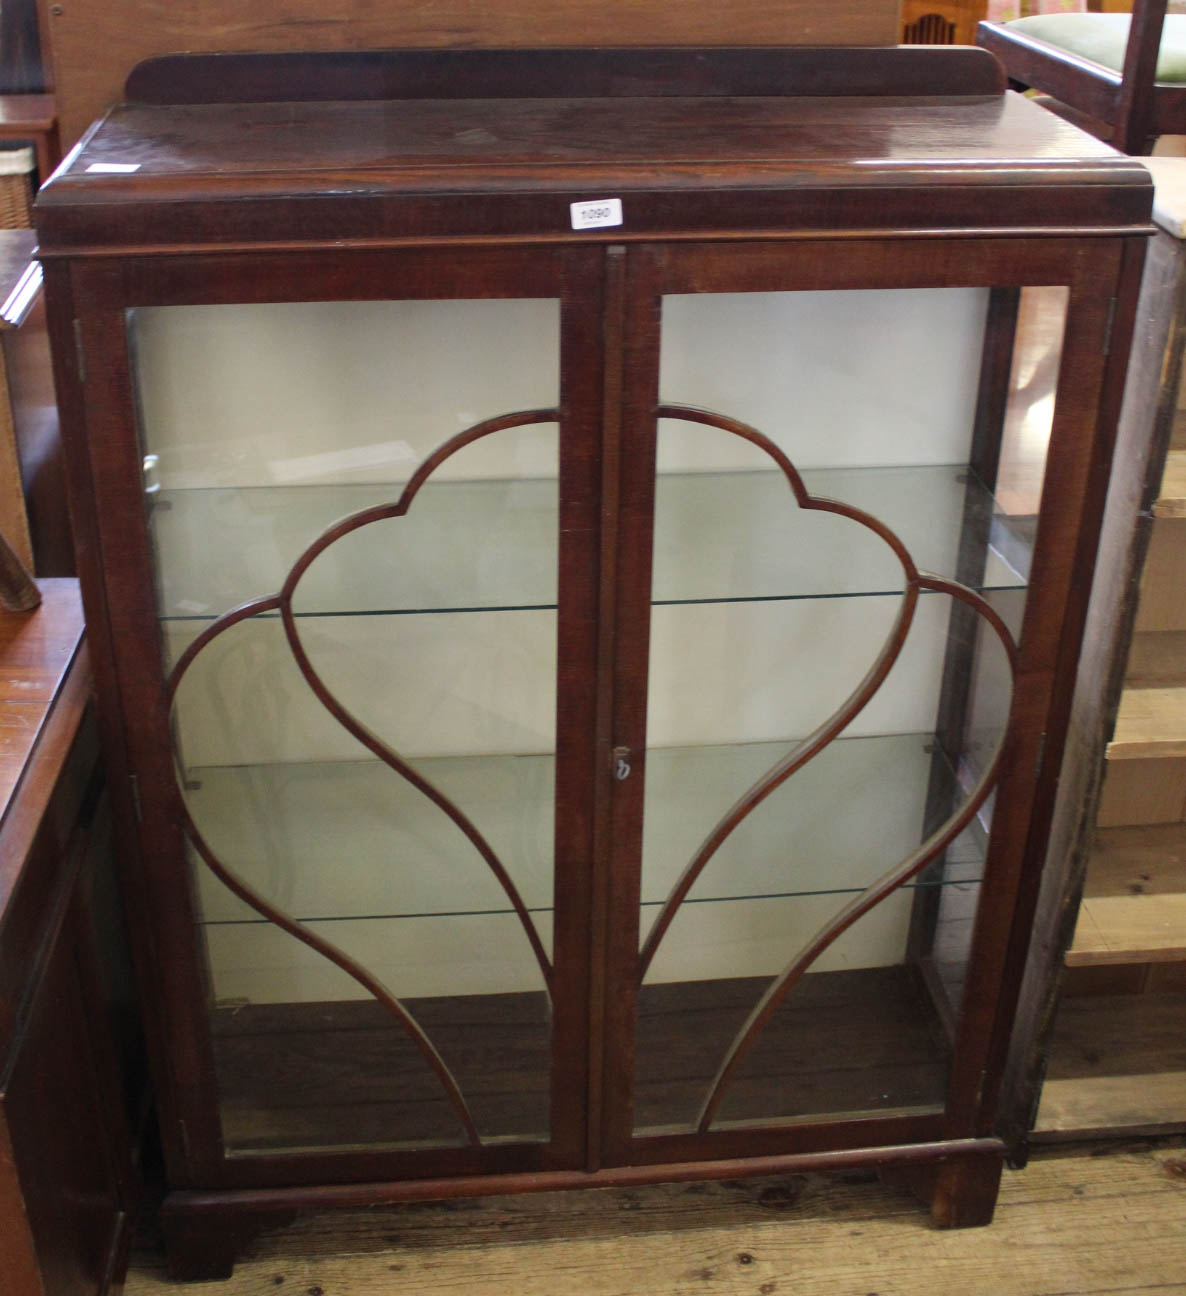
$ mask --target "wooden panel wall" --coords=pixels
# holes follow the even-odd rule
[[[142,59],[169,52],[391,48],[404,47],[502,47],[696,45],[892,45],[898,42],[900,0],[734,0],[729,4],[674,3],[670,0],[410,0],[396,5],[369,0],[113,0],[37,0],[61,118],[63,147],[68,148],[106,107],[119,99],[128,70]]]

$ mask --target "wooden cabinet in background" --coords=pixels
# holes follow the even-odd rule
[[[0,230],[0,531],[28,569],[44,577],[72,576],[74,565],[44,303],[41,290],[41,267],[35,259],[36,237],[32,230]]]
[[[134,73],[129,96],[40,197],[40,228],[79,552],[154,1058],[170,1190],[162,1216],[175,1273],[225,1274],[246,1231],[294,1207],[873,1164],[919,1193],[947,1226],[989,1221],[1002,1165],[995,1102],[1059,766],[1151,199],[1147,173],[1002,89],[998,67],[977,51],[568,51],[164,60]],[[1014,343],[1041,320],[1053,401]]]
[[[1186,1127],[1186,725],[1186,460],[1181,391],[1186,332],[1186,160],[1154,157],[1158,233],[1150,245],[1091,607],[1066,763],[1007,1085],[1004,1128],[1020,1161],[1028,1142],[1169,1131]]]
[[[99,1296],[122,1279],[135,1193],[131,1131],[140,1125],[143,1092],[135,1010],[122,942],[123,922],[113,876],[110,828],[77,585],[73,580],[42,581],[43,605],[32,613],[0,613],[0,1012],[0,1268],[5,1296]]]

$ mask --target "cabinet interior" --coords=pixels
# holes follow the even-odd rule
[[[518,907],[454,816],[342,727],[308,685],[276,607],[242,619],[200,649],[178,686],[173,713],[176,760],[189,815],[209,850],[256,894],[344,952],[400,997],[459,1081],[482,1138],[547,1138],[551,1015],[542,958],[553,959],[553,897],[566,861],[555,857],[560,418],[487,434],[442,461],[403,513],[357,528],[317,554],[292,589],[292,628],[327,691],[476,826],[521,898]],[[280,589],[299,556],[341,518],[397,500],[420,465],[449,437],[508,412],[559,410],[564,360],[555,298],[168,305],[127,312],[164,664],[171,671],[218,617]],[[973,450],[991,292],[977,288],[675,294],[662,299],[658,386],[663,405],[713,409],[759,430],[791,459],[811,497],[837,499],[890,527],[922,570],[975,587],[1017,634],[1052,408],[1034,369],[1057,372],[1066,289],[1026,289],[999,444]],[[658,420],[638,925],[642,946],[689,860],[732,803],[846,701],[893,632],[906,585],[902,565],[882,537],[845,515],[799,508],[782,470],[762,447],[683,417]],[[947,594],[926,589],[886,681],[836,740],[752,811],[714,854],[676,911],[639,988],[634,1121],[641,1133],[687,1129],[728,1043],[796,948],[948,819],[980,775],[1009,709],[1006,655]],[[458,1141],[456,1117],[415,1045],[355,978],[231,891],[190,847],[206,959],[224,1135],[230,1150]],[[991,820],[991,798],[934,863],[862,917],[818,958],[740,1071],[718,1117],[728,1124],[826,1113],[941,1110]]]

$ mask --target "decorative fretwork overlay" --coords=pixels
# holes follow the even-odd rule
[[[919,570],[899,537],[884,523],[867,512],[843,502],[810,495],[794,465],[780,447],[756,429],[728,417],[689,407],[665,404],[657,412],[660,418],[698,423],[732,434],[762,449],[782,470],[798,508],[844,516],[875,534],[890,548],[901,566],[904,587],[896,617],[868,672],[842,704],[749,788],[716,823],[675,882],[642,945],[637,968],[640,985],[682,903],[715,854],[732,833],[770,795],[834,741],[868,705],[889,674],[907,639],[921,591],[943,592],[967,606],[989,626],[1004,648],[1012,677],[1016,667],[1016,645],[1001,617],[979,593],[960,583]],[[997,780],[1004,741],[1003,733],[978,779],[959,808],[911,853],[876,878],[815,933],[772,981],[728,1047],[696,1120],[699,1133],[710,1128],[731,1079],[784,999],[826,949],[865,914],[929,866],[964,830],[985,802]]]
[[[517,412],[483,421],[450,438],[419,466],[396,501],[363,509],[330,526],[300,555],[288,574],[279,593],[251,600],[221,615],[192,642],[177,663],[168,681],[171,705],[187,671],[204,648],[230,628],[252,617],[279,612],[289,647],[308,687],[339,724],[370,752],[443,811],[470,842],[497,879],[519,919],[550,996],[554,971],[534,922],[505,865],[478,828],[463,811],[342,704],[329,689],[314,666],[303,643],[292,601],[302,576],[321,553],[343,537],[370,524],[406,515],[422,486],[444,461],[475,441],[501,431],[537,423],[558,422],[560,415],[555,408]],[[463,1093],[445,1061],[400,998],[345,951],[268,900],[229,869],[206,842],[183,801],[184,826],[198,854],[215,875],[234,895],[256,912],[336,965],[379,1002],[411,1040],[438,1078],[471,1146],[482,1143]]]
[[[1013,672],[1017,649],[1003,620],[979,593],[960,583],[919,570],[901,540],[882,522],[865,511],[839,501],[811,496],[789,458],[773,441],[753,428],[722,415],[670,404],[657,410],[659,418],[695,422],[744,439],[768,454],[784,475],[797,507],[846,517],[879,537],[895,555],[904,576],[901,599],[892,628],[863,679],[833,714],[799,742],[744,793],[711,830],[670,891],[641,947],[637,971],[640,984],[685,898],[721,846],[754,809],[844,732],[879,690],[902,651],[922,591],[945,593],[971,609],[997,635]],[[531,948],[550,998],[555,972],[535,924],[506,867],[476,824],[447,796],[341,703],[318,673],[303,643],[293,599],[303,575],[320,555],[339,540],[367,525],[407,515],[421,487],[448,458],[477,440],[516,427],[561,421],[560,410],[540,409],[513,413],[482,421],[448,440],[422,463],[394,502],[369,507],[343,518],[323,532],[296,560],[278,592],[251,600],[218,617],[188,646],[170,675],[168,686],[171,706],[188,670],[206,647],[235,625],[262,614],[279,615],[290,651],[307,686],[330,715],[368,751],[440,809],[465,836],[501,886]],[[798,950],[768,987],[726,1051],[700,1111],[696,1127],[702,1132],[711,1126],[729,1082],[775,1011],[823,952],[869,910],[919,874],[953,842],[981,808],[996,782],[1004,740],[1003,735],[961,806],[912,853],[892,866],[851,900]],[[470,1145],[482,1143],[466,1100],[452,1072],[412,1013],[394,992],[351,955],[258,892],[234,872],[205,839],[181,797],[184,826],[196,852],[222,884],[258,914],[338,967],[379,1003],[411,1041],[437,1077]]]

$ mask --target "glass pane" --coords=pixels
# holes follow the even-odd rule
[[[944,290],[672,296],[664,299],[659,398],[681,412],[659,422],[641,917],[642,978],[637,1039],[636,1129],[645,1132],[858,1113],[936,1110],[945,1103],[952,1033],[991,828],[991,803],[975,785],[992,763],[1012,698],[1008,658],[988,609],[1018,633],[1037,503],[1019,488],[1000,501],[997,458],[1040,487],[1053,398],[1040,384],[1056,375],[1067,294],[1055,289],[1039,330],[1036,294],[1022,293],[1023,335],[1010,371],[994,375],[982,362],[987,330],[1011,319],[1014,292]],[[973,440],[982,383],[987,407],[999,383],[1009,411],[1005,426]],[[885,533],[887,527],[929,578],[910,607],[907,572]],[[802,475],[799,486],[777,462],[780,451]]]
[[[453,1145],[493,1138],[548,1138],[552,1039],[546,976],[552,955],[558,480],[558,423],[545,420],[559,398],[559,308],[554,300],[448,301],[149,308],[130,313],[166,665],[183,668],[173,716],[178,765],[192,826],[191,858],[211,981],[211,1021],[225,1137],[231,1151],[394,1145]],[[470,439],[462,435],[487,419],[533,410],[537,420]],[[458,437],[425,481],[404,495],[420,463]],[[248,600],[264,600],[251,616],[219,618]]]

